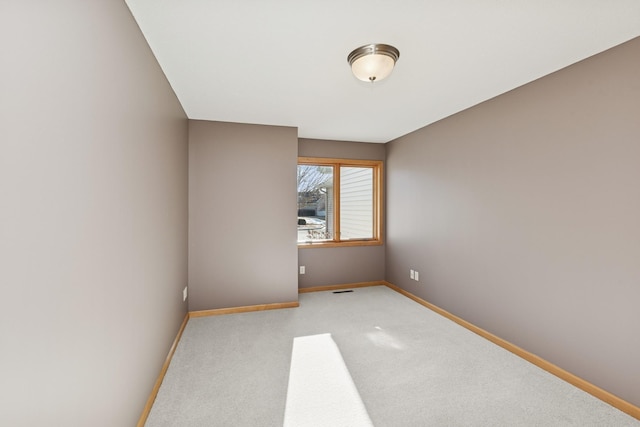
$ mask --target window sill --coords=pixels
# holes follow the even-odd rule
[[[356,240],[352,241],[344,241],[340,242],[328,241],[329,242],[298,243],[298,249],[321,248],[344,247],[369,246],[379,246],[383,244],[382,240]]]

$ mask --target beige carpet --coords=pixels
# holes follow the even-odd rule
[[[310,426],[352,426],[356,417],[377,427],[444,426],[547,426],[640,427],[640,422],[386,287],[378,286],[337,294],[326,292],[301,294],[298,308],[190,319],[187,325],[147,421],[147,426],[283,426],[294,401],[300,418],[287,419],[287,427],[294,421]],[[308,372],[314,365],[332,375],[343,369],[338,378],[321,380]],[[311,343],[301,353],[295,343],[314,336],[325,336],[320,342]],[[304,417],[304,405],[316,404],[312,417]],[[324,366],[310,360],[325,352]],[[336,384],[342,384],[343,390],[336,391]]]

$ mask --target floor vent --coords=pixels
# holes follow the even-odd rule
[[[339,291],[333,291],[334,294],[346,293],[355,292],[352,290],[343,290]]]

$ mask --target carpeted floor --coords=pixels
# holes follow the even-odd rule
[[[329,388],[323,393],[322,385],[299,373],[319,365],[308,351],[326,351],[332,361],[322,369],[341,376],[331,383],[356,385],[349,395],[365,405],[356,415],[377,427],[448,426],[555,426],[640,427],[640,422],[384,286],[377,286],[344,293],[323,292],[300,294],[300,308],[266,311],[191,319],[187,325],[146,423],[146,427],[169,426],[284,426],[286,411],[290,426],[293,419],[313,426],[358,427],[343,416],[346,411],[336,411],[335,393]],[[312,401],[318,416],[302,417],[305,401]],[[305,345],[296,354],[293,370],[291,361],[295,340]],[[299,398],[306,380],[313,395]],[[301,339],[323,335],[322,339]],[[290,371],[292,388],[289,398]]]

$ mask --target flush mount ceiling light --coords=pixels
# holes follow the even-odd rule
[[[360,47],[354,50],[349,54],[347,59],[355,76],[361,81],[370,82],[380,81],[390,75],[400,55],[398,49],[392,46],[384,44],[368,44]]]

